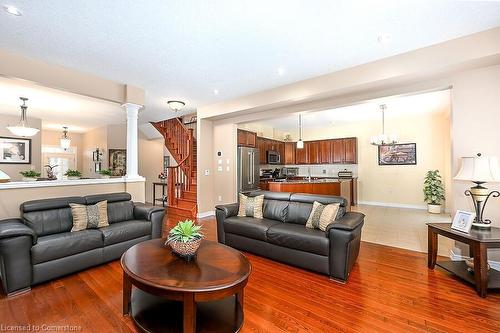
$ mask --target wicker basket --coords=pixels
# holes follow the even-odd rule
[[[198,239],[193,241],[187,242],[182,242],[174,241],[168,242],[168,243],[171,248],[173,253],[178,256],[184,258],[188,260],[190,260],[194,258],[202,240],[201,238]]]

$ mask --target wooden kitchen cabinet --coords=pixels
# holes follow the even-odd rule
[[[333,163],[333,155],[332,140],[323,140],[319,142],[320,158],[320,163],[323,164],[329,164]]]
[[[267,158],[266,154],[267,144],[266,139],[261,137],[257,137],[256,142],[256,146],[259,150],[259,164],[266,164],[267,162]]]
[[[254,148],[256,147],[256,143],[257,137],[256,133],[244,130],[238,129],[237,132],[237,142],[238,146],[252,147]]]
[[[345,156],[345,151],[344,146],[343,139],[336,139],[332,140],[332,163],[336,164],[340,164],[344,162]]]
[[[357,162],[357,138],[345,138],[344,140],[343,138],[344,146],[344,163],[347,164],[356,164]]]
[[[307,141],[309,142],[305,142],[305,147],[308,151],[308,164],[320,164],[320,142],[318,141]]]
[[[308,150],[305,142],[304,144],[304,148],[301,149],[297,148],[296,149],[296,164],[308,164],[309,162],[308,154]]]
[[[296,162],[296,143],[294,142],[285,142],[284,145],[284,164],[286,165],[295,164]]]

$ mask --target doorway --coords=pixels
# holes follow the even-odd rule
[[[47,177],[47,165],[54,166],[53,171],[58,180],[62,180],[66,172],[70,169],[75,170],[77,163],[77,147],[71,147],[68,149],[64,149],[60,147],[56,146],[42,146],[42,163],[43,177]]]

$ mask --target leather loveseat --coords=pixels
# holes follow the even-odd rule
[[[346,212],[347,201],[343,197],[294,193],[260,191],[255,191],[248,195],[253,196],[264,194],[263,219],[258,219],[251,217],[238,217],[238,203],[216,206],[217,232],[219,242],[241,250],[250,252],[279,261],[328,275],[334,280],[345,282],[357,258],[360,246],[361,232],[364,221],[364,214],[353,212]],[[335,222],[329,225],[325,231],[304,227],[311,212],[314,201],[324,204],[339,203],[340,207]]]
[[[113,193],[111,194],[93,195],[82,197],[67,197],[29,201],[20,205],[21,217],[8,219],[0,221],[0,272],[4,291],[10,295],[30,289],[31,285],[43,282],[93,266],[120,258],[123,253],[134,244],[153,238],[161,238],[164,209],[132,202],[129,193]],[[72,224],[72,215],[69,203],[85,204],[90,205],[107,199],[109,227],[71,232]]]

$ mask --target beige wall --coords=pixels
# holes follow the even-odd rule
[[[127,133],[127,128],[126,123],[122,124],[113,124],[107,125],[107,145],[108,149],[126,149]]]
[[[24,164],[0,164],[0,170],[6,173],[10,176],[12,181],[21,180],[22,176],[18,172],[33,169],[41,172],[41,134],[39,131],[35,136],[31,137],[31,164],[28,165]],[[19,116],[0,115],[0,136],[15,137],[12,133],[8,131],[6,127],[10,125],[17,125],[19,121]],[[28,122],[30,126],[40,129],[42,124],[41,120],[36,118],[28,117]]]
[[[69,132],[68,135],[71,139],[71,146],[77,148],[77,169],[81,171],[83,168],[83,135],[79,133],[73,133]],[[62,135],[62,131],[52,131],[43,129],[41,132],[41,142],[42,146],[60,146],[60,139]],[[45,161],[41,161],[41,165],[42,169],[45,164]]]
[[[98,147],[103,153],[103,160],[101,166],[104,169],[108,168],[108,155],[107,157],[108,141],[107,143],[108,134],[107,127],[103,126],[89,131],[83,134],[82,143],[83,147],[82,158],[83,164],[82,168],[82,172],[84,177],[96,178],[100,175],[94,172],[93,151]]]
[[[237,128],[236,124],[219,123],[215,122],[213,128],[213,141],[214,139],[213,162],[212,168],[214,171],[214,182],[215,204],[222,204],[235,202],[237,198],[237,193],[236,189],[237,185],[237,175],[236,171],[237,157],[237,147],[236,143],[237,139]],[[222,152],[222,156],[218,157],[218,152]]]
[[[197,165],[198,174],[197,179],[197,194],[198,212],[206,212],[213,211],[216,200],[213,172],[214,150],[214,141],[213,136],[214,130],[212,121],[204,119],[198,119],[197,126],[197,158],[198,156]]]
[[[152,183],[158,180],[158,175],[163,171],[163,164],[164,144],[163,139],[148,140],[142,133],[139,133],[139,174],[146,178],[145,187],[145,201],[152,203],[153,198],[152,191]],[[159,186],[157,188],[156,194],[158,198],[161,196],[161,190]]]

